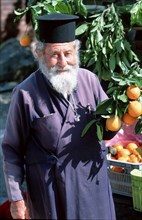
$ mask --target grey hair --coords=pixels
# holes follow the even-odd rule
[[[44,56],[44,51],[46,47],[48,44],[49,43],[46,43],[39,41],[35,44],[34,55],[36,59],[38,59]],[[74,43],[75,48],[76,52],[76,54],[79,58],[79,53],[81,42],[77,39],[73,41]]]

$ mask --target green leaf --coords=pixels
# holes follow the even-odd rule
[[[45,10],[50,13],[55,13],[56,12],[55,8],[51,5],[50,6],[49,4],[45,6],[44,9]]]
[[[108,49],[109,47],[112,51],[113,47],[110,41],[108,39],[107,45],[108,43]]]
[[[115,45],[116,48],[118,53],[121,53],[122,50],[121,45],[121,41],[119,40],[117,41],[116,41],[114,45]]]
[[[96,122],[96,119],[94,119],[90,121],[84,128],[81,134],[81,137],[85,137],[84,136],[88,131],[92,125]]]
[[[122,57],[123,61],[127,67],[131,68],[131,66],[126,56],[125,55],[124,53]]]
[[[91,33],[90,36],[91,48],[93,49],[95,45],[96,51],[97,52],[98,52],[97,47],[95,44],[95,39],[94,34]]]
[[[66,2],[66,6],[67,4],[69,14],[74,14],[74,11],[73,11],[70,3],[68,2]]]
[[[142,84],[142,79],[133,79],[135,85],[140,87]]]
[[[22,15],[16,15],[15,19],[14,17],[14,22],[15,22],[21,19],[24,15],[25,14],[20,14]]]
[[[125,48],[129,51],[131,50],[131,46],[129,42],[125,40],[124,39],[124,44]]]
[[[103,47],[102,52],[105,56],[106,54],[106,49],[107,48]]]
[[[94,14],[88,17],[91,18],[95,18],[100,17],[101,13],[96,14],[98,13]]]
[[[109,114],[113,114],[115,110],[115,106],[114,103],[110,104],[106,109],[106,110]]]
[[[63,2],[58,2],[55,7],[55,10],[60,12],[61,13],[69,14],[70,12],[68,5],[67,5]]]
[[[118,74],[114,74],[116,75],[112,76],[112,79],[117,82],[119,82],[122,78],[123,77]]]
[[[124,50],[125,50],[124,44],[123,43],[121,39],[120,45],[123,51]]]
[[[122,86],[126,85],[126,81],[123,79],[121,79],[118,84],[118,85]]]
[[[88,30],[88,25],[86,23],[81,25],[77,28],[76,29],[75,34],[78,35],[80,35],[84,33]]]
[[[142,26],[142,2],[140,1],[136,2],[138,3],[133,4],[133,5],[130,11],[131,17],[130,18],[130,22],[131,26],[135,25]]]
[[[90,33],[95,33],[97,31],[98,27],[97,23],[90,31]]]
[[[119,94],[117,98],[120,100],[125,103],[128,102],[128,97],[124,94],[120,95]]]
[[[138,62],[141,61],[137,58],[139,57],[131,50],[131,54],[132,54],[134,60]]]
[[[108,85],[108,88],[110,88],[114,86],[114,84],[111,80]]]
[[[142,94],[139,98],[140,103],[142,103]],[[142,121],[142,117],[141,115],[141,119]]]
[[[103,26],[105,27],[103,28],[106,28],[107,29],[112,27],[114,25],[111,23]]]
[[[28,0],[28,6],[31,6],[33,5],[38,1],[34,0]]]
[[[142,149],[138,147],[137,149],[136,147],[137,152],[141,155],[142,158]]]
[[[32,8],[34,10],[36,15],[40,15],[42,12],[42,10],[40,6],[38,5],[33,5],[35,6],[31,6],[31,10]]]
[[[14,10],[14,14],[18,16],[22,16],[26,14],[25,13],[30,9],[28,7],[24,8],[26,9]]]
[[[96,123],[97,131],[97,136],[100,141],[102,141],[103,137],[103,127],[101,123]]]
[[[79,14],[85,17],[87,17],[88,12],[86,7],[83,3],[82,0],[77,0],[79,1],[74,1],[78,3],[78,10],[77,10]]]
[[[124,62],[122,61],[119,66],[120,66],[120,67],[124,73],[129,71],[128,70],[128,69]]]
[[[93,113],[102,115],[103,113],[103,115],[108,114],[107,108],[111,107],[112,105],[113,100],[110,98],[108,99],[107,99],[103,101],[97,105],[96,109],[97,110]]]
[[[94,64],[95,61],[93,57],[89,60],[89,61],[87,65],[88,67]]]
[[[114,71],[114,70],[116,66],[116,62],[115,55],[113,54],[111,54],[109,60],[109,64],[110,70]]]
[[[97,59],[96,65],[96,69],[99,74],[102,74],[102,66],[100,61],[98,60]]]
[[[100,31],[98,29],[96,32],[96,36],[95,37],[97,42],[98,40],[98,42],[102,40],[103,38]]]
[[[110,94],[117,89],[118,89],[118,86],[113,86],[115,87],[112,87],[107,90],[107,94]]]
[[[138,134],[142,134],[142,120],[138,120],[136,125],[135,128],[135,133]]]
[[[119,96],[119,91],[117,90],[114,91],[112,96],[116,103],[117,99],[118,94]]]

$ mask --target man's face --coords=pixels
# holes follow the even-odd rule
[[[47,44],[45,49],[44,52],[44,56],[39,59],[39,64],[41,71],[45,74],[55,90],[60,93],[61,93],[65,96],[71,94],[76,87],[77,83],[77,76],[79,65],[79,55],[77,50],[75,42],[72,42],[68,43],[57,43]]]
[[[57,72],[59,74],[64,72],[66,68],[64,68],[68,65],[73,66],[77,64],[76,59],[76,52],[74,42],[71,42],[67,43],[48,43],[46,48],[45,49],[45,61],[48,69],[50,72],[50,69],[56,66],[60,67],[56,70],[56,74]]]

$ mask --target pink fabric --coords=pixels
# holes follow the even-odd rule
[[[131,142],[133,142],[139,145],[141,145],[142,143],[142,134],[135,134],[135,124],[131,125],[132,126],[124,124],[123,124],[122,128],[119,131],[111,140],[105,141],[105,143],[107,147],[112,146],[117,143],[122,143],[124,146]]]

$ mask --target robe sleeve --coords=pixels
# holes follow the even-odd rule
[[[25,113],[29,110],[25,107],[29,105],[24,105],[24,99],[22,94],[19,90],[15,89],[12,94],[11,102],[10,105],[7,117],[6,128],[4,133],[4,137],[2,143],[3,164],[3,168],[7,193],[9,201],[17,201],[23,199],[22,185],[24,178],[24,153],[25,149],[24,149],[26,141],[28,136],[29,130],[29,118],[28,118]]]

